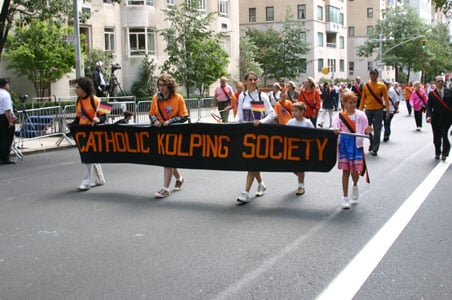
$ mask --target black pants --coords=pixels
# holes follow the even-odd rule
[[[439,156],[442,155],[447,157],[449,154],[451,146],[448,135],[448,131],[451,125],[452,125],[451,122],[445,121],[437,121],[433,119],[432,118],[431,127],[432,125],[433,136],[433,140],[435,148],[435,155]]]
[[[421,128],[422,126],[422,122],[423,114],[422,110],[418,110],[420,111],[414,111],[414,115],[416,126],[417,128]]]
[[[10,127],[8,127],[9,123],[5,115],[0,115],[0,162],[4,162],[9,161],[9,156],[14,135],[15,128],[14,126]]]

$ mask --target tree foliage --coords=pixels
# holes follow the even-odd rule
[[[248,35],[242,33],[240,39],[240,45],[239,68],[239,73],[240,79],[238,80],[243,80],[247,72],[254,71],[259,77],[262,75],[263,71],[261,67],[256,58],[256,54],[258,50],[257,46],[253,43]]]
[[[385,19],[379,20],[373,32],[369,34],[367,42],[357,48],[357,54],[362,57],[370,57],[375,51],[379,51],[381,37],[382,52],[377,55],[381,55],[382,62],[386,65],[396,65],[404,67],[409,70],[420,71],[425,69],[427,63],[430,59],[431,53],[422,48],[422,40],[427,39],[426,33],[429,32],[429,26],[423,23],[418,14],[412,7],[408,6],[391,8],[385,11]]]
[[[65,26],[61,26],[55,22],[51,21],[34,21],[28,25],[15,29],[15,34],[9,37],[7,43],[7,51],[4,56],[8,61],[8,69],[13,69],[15,74],[19,76],[24,76],[32,82],[36,91],[37,97],[46,97],[51,95],[50,85],[58,80],[65,74],[70,72],[75,62],[75,54],[74,47],[66,43],[61,37],[65,34],[69,34],[71,29]]]
[[[72,1],[62,0],[43,1],[39,0],[4,0],[3,3],[0,14],[0,59],[9,33],[15,26],[20,27],[29,24],[35,20],[49,20],[51,19],[55,22],[62,24],[67,21],[67,16],[71,15],[72,9]]]
[[[138,98],[151,98],[156,92],[156,84],[157,76],[154,75],[156,70],[157,66],[153,59],[149,60],[148,54],[143,59],[139,76],[138,80],[133,83],[131,89],[132,94]]]
[[[452,1],[450,0],[432,0],[432,4],[433,4],[436,10],[441,10],[445,15],[450,17],[452,14]]]
[[[293,21],[290,15],[290,11],[287,11],[288,16],[283,25],[282,29],[278,30],[271,28],[264,31],[252,28],[245,31],[245,34],[257,48],[257,52],[255,54],[256,60],[263,68],[263,77],[270,78],[276,79],[280,77],[295,78],[306,69],[306,61],[305,56],[308,52],[309,48],[306,42],[306,29],[303,23],[298,21]]]
[[[168,59],[163,63],[162,70],[174,76],[179,83],[185,86],[187,98],[189,97],[191,88],[197,88],[202,90],[203,86],[211,84],[220,77],[227,74],[226,67],[228,63],[228,55],[222,46],[221,41],[225,34],[221,33],[216,33],[208,27],[214,19],[216,12],[206,13],[200,9],[198,1],[185,1],[182,4],[165,9],[165,19],[170,25],[160,33],[167,43],[166,51],[168,54]]]

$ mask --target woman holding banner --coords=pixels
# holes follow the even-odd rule
[[[76,116],[72,124],[89,125],[93,126],[103,122],[106,120],[106,114],[99,109],[101,102],[99,98],[94,96],[95,88],[92,79],[88,77],[84,77],[76,80],[75,89],[78,98],[76,102]],[[104,184],[105,180],[101,166],[99,163],[91,164],[82,163],[84,170],[84,177],[78,189],[80,191],[86,191],[91,187],[99,186]]]
[[[276,117],[272,106],[267,95],[258,91],[257,87],[258,81],[258,75],[254,72],[250,71],[245,76],[245,81],[246,89],[239,97],[237,115],[234,122],[237,123],[253,122],[254,126],[258,126],[262,123],[271,123]],[[237,199],[238,202],[245,203],[249,202],[251,198],[249,194],[254,178],[258,182],[258,187],[255,195],[259,197],[264,195],[266,188],[261,176],[260,171],[248,171],[246,180],[245,189]]]
[[[188,111],[183,96],[176,92],[177,86],[178,86],[176,81],[170,74],[162,74],[157,81],[159,92],[153,96],[149,113],[150,121],[152,126],[160,128],[160,127],[178,123],[184,123],[188,118]],[[184,180],[177,168],[164,167],[164,174],[163,187],[154,195],[158,198],[168,197],[170,195],[170,191],[169,187],[171,183],[172,176],[176,177],[176,181],[174,191],[180,191]]]

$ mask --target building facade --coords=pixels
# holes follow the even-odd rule
[[[294,19],[303,22],[306,29],[306,41],[310,49],[306,56],[307,65],[306,73],[300,73],[298,78],[289,78],[301,82],[305,76],[313,76],[317,81],[322,78],[326,78],[330,79],[347,77],[347,45],[346,41],[347,29],[346,21],[347,19],[347,1],[341,0],[289,0],[283,1],[261,0],[250,0],[246,1],[240,1],[240,27],[242,31],[248,28],[254,28],[262,30],[266,28],[272,28],[276,30],[280,30],[287,16],[288,9],[292,14]],[[328,74],[323,74],[322,70],[324,66],[330,67]]]
[[[122,0],[120,4],[114,3],[110,0],[78,0],[79,11],[87,11],[91,12],[91,17],[80,25],[80,33],[86,38],[82,42],[82,48],[87,50],[94,49],[100,49],[110,52],[113,56],[113,63],[119,63],[122,68],[115,73],[118,78],[123,90],[129,90],[133,82],[137,80],[142,62],[146,54],[160,67],[168,57],[165,51],[166,43],[159,33],[170,25],[165,19],[163,9],[180,4],[186,0]],[[227,69],[231,77],[238,77],[239,43],[239,0],[191,0],[200,2],[200,7],[207,13],[213,11],[218,12],[218,16],[211,25],[211,29],[216,32],[226,32],[226,37],[223,41],[224,48],[229,54],[230,63]],[[71,84],[75,78],[75,71],[52,85],[52,94],[59,95],[75,95]],[[2,62],[1,71],[7,77],[12,77],[14,84],[14,89],[22,94],[34,95],[35,93],[25,78],[17,78],[10,72],[5,70],[4,62]]]

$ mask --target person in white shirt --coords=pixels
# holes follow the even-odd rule
[[[396,91],[393,85],[389,82],[384,82],[387,86],[388,90],[388,94],[390,101],[390,108],[389,117],[383,119],[384,127],[384,136],[383,141],[386,142],[388,141],[391,133],[391,125],[392,119],[394,116],[394,114],[398,113],[398,109],[400,100],[399,96]],[[384,108],[384,112],[386,112],[386,108]]]
[[[262,93],[257,89],[258,77],[255,72],[250,71],[245,76],[246,86],[246,90],[239,95],[237,114],[234,123],[242,123],[251,122],[256,126],[262,123],[271,123],[276,117],[275,113],[266,93]],[[238,196],[237,201],[241,203],[248,203],[251,199],[249,192],[255,178],[259,186],[258,187],[255,195],[259,197],[264,195],[267,188],[262,179],[260,171],[248,171],[245,186],[245,190]]]

